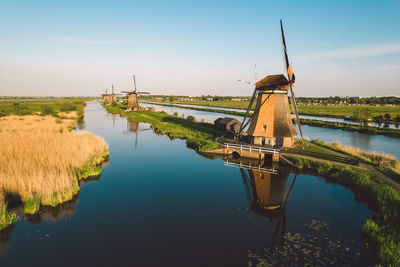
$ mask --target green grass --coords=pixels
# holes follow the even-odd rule
[[[121,115],[126,117],[132,121],[149,123],[156,133],[167,135],[171,138],[182,138],[187,140],[187,145],[199,151],[205,151],[217,149],[221,146],[215,142],[216,138],[223,135],[223,132],[214,129],[212,124],[207,123],[197,122],[192,119],[188,119],[175,117],[164,112],[141,111],[137,111],[126,113],[124,111],[126,107],[122,104],[114,106],[110,105],[105,106],[108,112]]]
[[[30,198],[24,199],[23,198],[24,208],[24,212],[27,214],[34,214],[39,210],[41,202],[39,198],[35,197]]]
[[[12,211],[8,211],[6,205],[2,204],[0,204],[0,231],[4,229],[8,226],[10,225],[18,219],[17,215],[13,212]]]
[[[349,125],[344,123],[332,122],[322,121],[318,120],[300,119],[300,123],[303,124],[318,127],[326,128],[339,129],[347,131],[357,131],[357,132],[369,134],[374,135],[383,135],[393,137],[400,137],[400,129],[396,129],[384,127],[365,126],[359,125]]]
[[[340,184],[350,189],[354,194],[357,201],[362,201],[367,203],[369,208],[373,211],[363,226],[363,239],[367,247],[375,249],[382,264],[387,265],[400,266],[400,192],[380,179],[370,172],[358,168],[341,166],[337,165],[298,157],[291,155],[284,155],[300,169],[316,173],[324,177],[328,182]]]

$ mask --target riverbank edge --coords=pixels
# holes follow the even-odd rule
[[[142,111],[144,110],[139,111],[125,112],[125,106],[120,104],[121,105],[103,105],[107,112],[114,114],[118,114],[121,116],[126,118],[131,121],[149,123],[154,131],[155,133],[169,136],[172,139],[176,138],[185,139],[187,146],[199,152],[203,152],[220,148],[222,146],[216,142],[217,138],[223,135],[223,132],[214,129],[212,124],[202,122],[198,122],[188,119],[176,117],[165,112],[149,111],[150,110]],[[173,129],[168,128],[168,122],[163,121],[155,117],[150,117],[151,115],[158,116],[162,115],[164,118],[168,118],[172,123],[177,122],[185,125],[179,130],[188,129],[195,135],[174,132]]]
[[[346,131],[355,131],[361,133],[369,134],[374,135],[383,135],[391,137],[400,138],[400,130],[396,129],[387,128],[372,126],[367,126],[347,124],[339,122],[330,122],[318,120],[306,119],[300,119],[300,123],[306,125],[317,127],[325,128],[338,129]],[[207,112],[213,112],[217,113],[233,115],[238,116],[244,116],[246,112],[233,111],[217,109],[207,108],[201,108],[186,106],[182,106],[171,104],[148,102],[142,102],[144,103],[151,104],[170,107],[174,107]],[[334,116],[320,116],[323,117],[336,117]],[[309,114],[299,114],[302,115],[311,115]],[[248,115],[253,114],[250,111]],[[337,116],[336,118],[342,118]]]
[[[364,243],[368,248],[376,250],[380,261],[387,266],[391,264],[400,266],[400,227],[397,225],[400,220],[400,191],[388,184],[372,173],[366,170],[351,166],[342,166],[338,164],[325,162],[302,157],[291,154],[283,154],[283,156],[296,166],[297,169],[303,172],[321,176],[329,183],[339,184],[347,188],[354,194],[356,201],[362,201],[367,203],[368,207],[372,212],[364,224],[362,230]]]

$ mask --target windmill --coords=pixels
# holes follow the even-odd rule
[[[295,101],[294,88],[295,77],[292,64],[289,63],[282,22],[280,20],[282,42],[285,66],[287,78],[282,74],[267,76],[254,84],[246,82],[255,86],[249,105],[244,117],[242,125],[239,132],[243,137],[243,131],[248,125],[247,136],[251,144],[266,145],[281,147],[283,146],[288,147],[292,146],[294,142],[294,138],[296,134],[292,122],[288,98],[288,93],[290,92],[296,123],[301,139],[303,140],[301,129],[299,122],[297,106]],[[248,117],[250,110],[253,104],[256,100],[256,106],[252,115]],[[241,80],[239,82],[245,82]]]
[[[151,130],[151,128],[140,129],[139,127],[139,123],[134,121],[131,121],[127,120],[127,131],[126,131],[121,134],[126,135],[134,132],[136,136],[135,137],[135,148],[137,148],[138,144],[138,132],[141,132]]]
[[[122,94],[118,94],[114,93],[114,85],[112,85],[112,94],[109,95],[110,100],[110,104],[118,103],[117,97],[115,96],[120,95]]]
[[[102,94],[103,100],[105,104],[109,104],[111,103],[110,100],[110,95],[108,93],[108,88],[106,88],[106,93],[104,94]]]
[[[128,98],[127,110],[125,111],[137,111],[139,110],[139,106],[138,97],[139,96],[142,94],[151,94],[147,92],[137,92],[135,75],[133,75],[134,87],[135,90],[131,91],[120,91],[123,93],[127,94]]]

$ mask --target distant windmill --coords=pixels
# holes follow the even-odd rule
[[[108,92],[108,88],[106,88],[106,93],[104,94],[102,94],[103,100],[105,104],[111,104],[110,94],[109,96]]]
[[[242,135],[244,129],[249,126],[247,133],[250,143],[254,144],[275,146],[279,147],[284,146],[291,147],[294,143],[295,133],[291,118],[288,97],[289,89],[295,114],[296,124],[298,128],[299,134],[303,141],[303,138],[298,116],[298,111],[295,99],[294,88],[295,77],[292,64],[289,64],[284,34],[283,30],[282,21],[280,21],[281,27],[281,33],[284,57],[284,63],[287,74],[287,78],[282,74],[267,76],[254,84],[255,88],[247,110],[239,133]],[[256,106],[252,115],[247,119],[250,110],[256,99]],[[250,84],[253,83],[245,82]],[[241,82],[245,81],[239,80]]]
[[[139,106],[138,97],[139,96],[142,94],[151,94],[147,92],[137,92],[135,75],[133,75],[134,85],[134,89],[136,90],[130,91],[120,91],[123,93],[127,94],[128,98],[127,111],[137,111],[139,110]]]
[[[127,131],[123,132],[123,135],[126,135],[134,132],[136,134],[135,141],[135,149],[138,145],[138,132],[141,132],[151,130],[151,128],[140,129],[139,127],[139,123],[137,122],[127,120]]]
[[[114,93],[114,86],[112,83],[112,94],[109,95],[110,100],[110,104],[118,103],[117,96],[117,95],[121,95],[123,94],[118,94]]]

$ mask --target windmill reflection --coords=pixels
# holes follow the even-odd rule
[[[141,129],[139,127],[139,123],[137,122],[127,120],[127,130],[122,133],[123,135],[127,135],[133,133],[135,133],[135,148],[137,148],[138,144],[138,132],[141,132],[151,130],[151,128],[147,128]]]
[[[240,158],[241,159],[226,161],[225,166],[239,167],[251,211],[262,216],[267,217],[271,220],[278,219],[277,225],[273,237],[271,244],[271,247],[283,247],[286,221],[286,206],[291,194],[296,178],[296,173],[288,186],[287,185],[290,176],[290,172],[280,169],[279,171],[273,166],[269,166],[263,162],[257,160]]]

